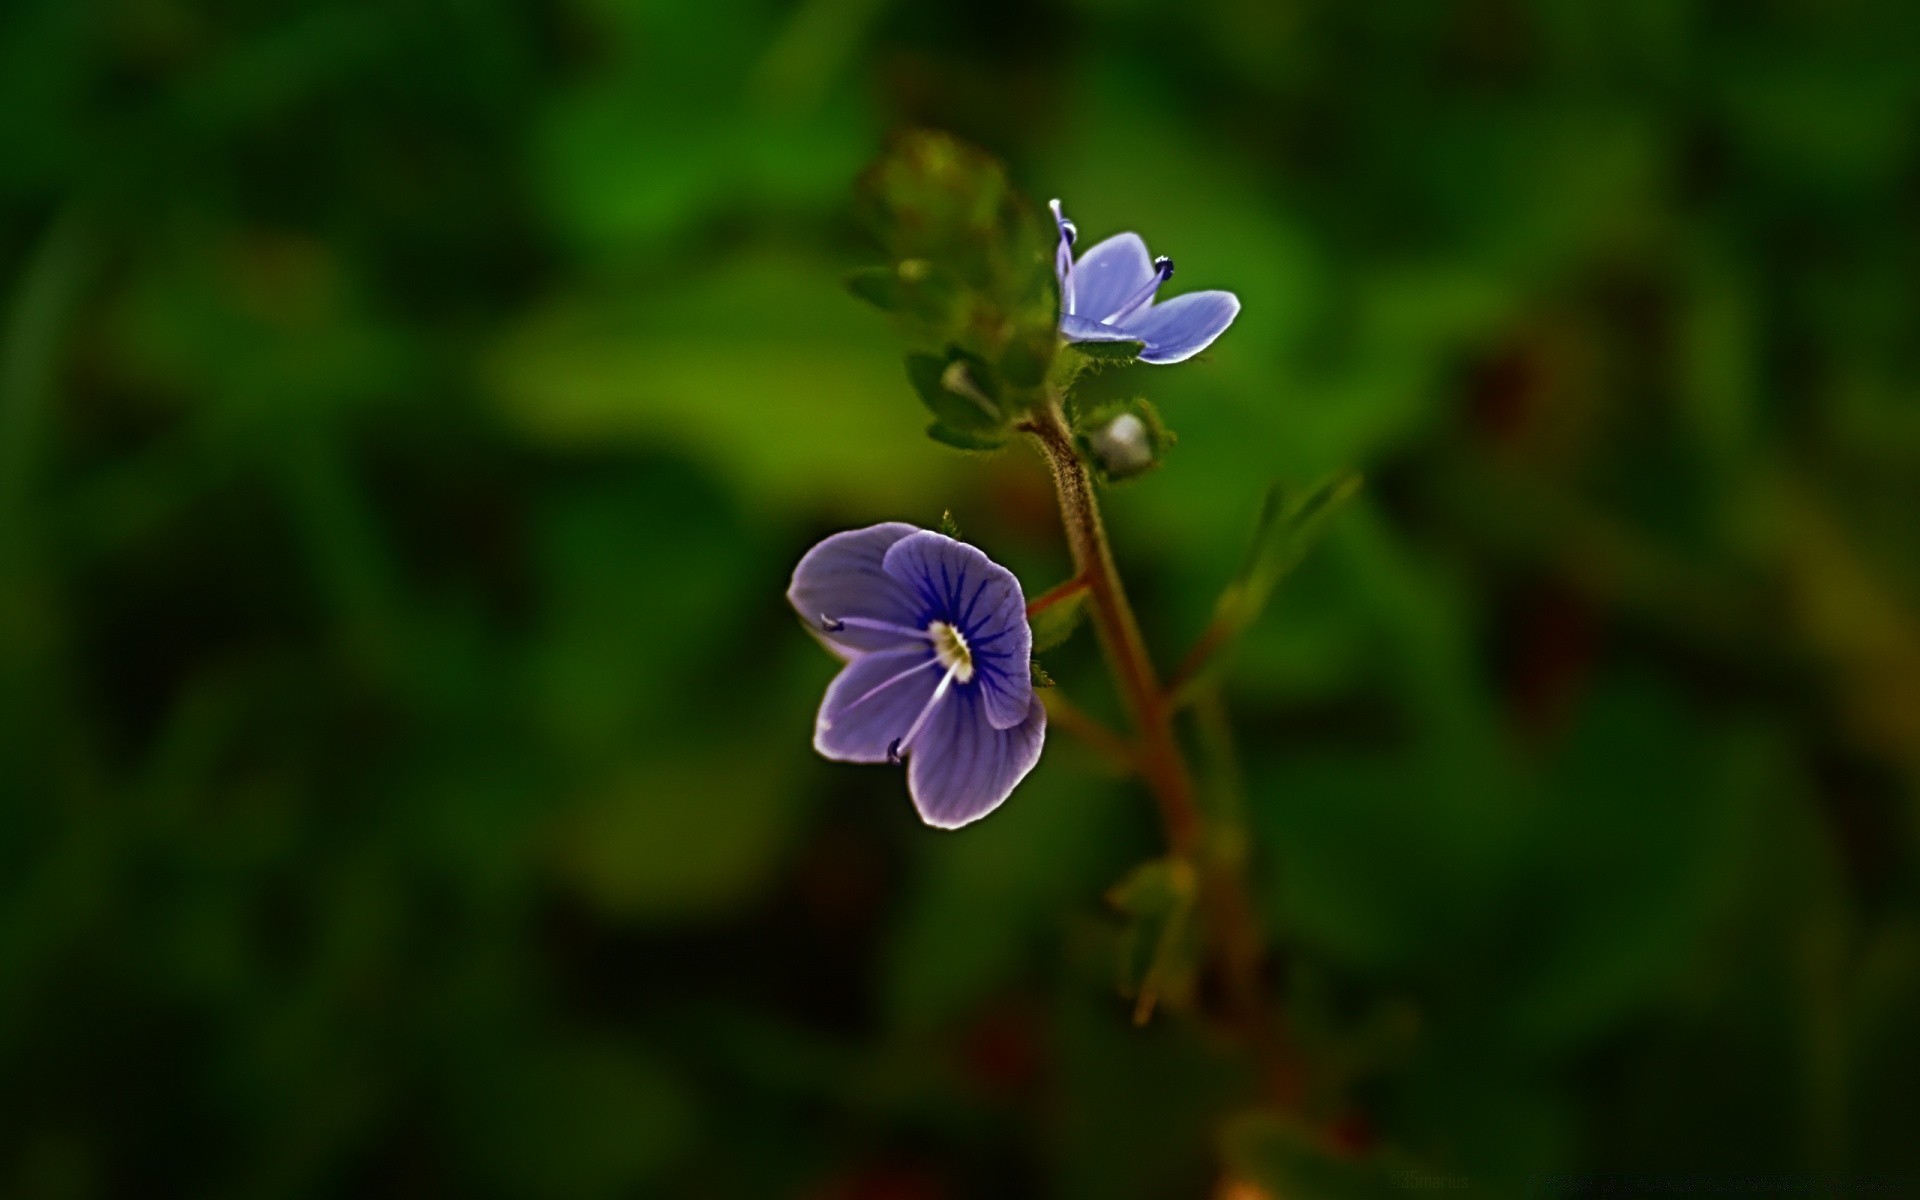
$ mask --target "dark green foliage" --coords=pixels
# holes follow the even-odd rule
[[[1033,403],[1055,354],[1058,299],[1052,263],[1052,228],[1039,220],[1033,204],[1011,186],[1000,163],[976,147],[940,132],[913,131],[897,135],[886,151],[861,177],[858,190],[860,216],[888,256],[888,264],[856,273],[848,282],[858,296],[899,317],[915,341],[949,347],[949,355],[965,355],[982,387],[990,376],[1002,376],[1012,389],[999,395],[1001,424]],[[933,436],[968,449],[979,431],[935,408],[945,429]],[[915,382],[924,400],[930,394],[916,373]]]
[[[1920,476],[1916,5],[1755,0],[975,4],[6,0],[0,16],[0,1197],[868,1197],[1224,1198],[1227,1177],[1285,1196],[1523,1196],[1535,1174],[1724,1181],[1763,1172],[1920,1174]],[[1085,414],[1147,394],[1182,438],[1163,466],[1103,495],[1115,552],[1166,675],[1238,577],[1224,729],[1182,714],[1205,784],[1240,797],[1277,987],[1314,1114],[1339,1117],[1336,1146],[1277,1112],[1228,1038],[1161,1001],[1144,1029],[1131,1021],[1160,936],[1102,903],[1111,884],[1165,853],[1149,800],[1056,722],[1041,765],[999,813],[956,834],[918,825],[898,770],[823,763],[807,744],[831,663],[780,599],[797,556],[828,531],[952,510],[1034,593],[1071,571],[1033,454],[957,455],[925,438],[894,323],[944,365],[957,347],[1007,398],[1071,372]],[[1204,359],[1166,369],[1052,352],[1051,194],[1097,239],[1131,228],[1180,263],[1169,289],[1232,287],[1245,310]],[[884,181],[922,228],[854,229],[848,190],[892,128],[947,125],[992,153],[919,140]],[[1123,728],[1084,632],[1044,654],[1060,698]],[[1313,529],[1290,501],[1352,470],[1368,485]],[[1248,560],[1261,490],[1281,498]]]

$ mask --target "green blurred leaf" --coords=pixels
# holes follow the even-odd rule
[[[985,433],[954,429],[936,421],[927,427],[927,435],[935,441],[956,449],[980,452],[997,450],[1004,447],[1008,440],[1007,436],[989,432]]]
[[[907,355],[906,366],[909,380],[922,402],[942,426],[958,432],[1001,435],[1008,424],[997,378],[984,361],[957,348],[951,348],[945,356],[916,353]]]
[[[953,344],[996,366],[1016,387],[1032,390],[1044,379],[1057,342],[1057,286],[1047,253],[1050,247],[1033,206],[1012,187],[1001,164],[986,153],[945,133],[911,131],[898,135],[861,177],[856,194],[862,219],[886,253],[896,277],[893,287],[884,289],[873,275],[868,289],[889,299],[888,307],[909,314],[916,339],[938,345]],[[954,304],[914,304],[902,302],[913,287],[935,287],[944,294],[947,280],[955,286]],[[1008,397],[1023,406],[1032,396]]]
[[[1133,1020],[1143,1025],[1158,1004],[1181,1010],[1190,1008],[1197,985],[1202,946],[1194,912],[1199,884],[1192,864],[1181,858],[1160,858],[1139,865],[1107,892],[1107,902],[1129,919],[1120,941],[1119,984],[1122,995],[1134,1000]]]
[[[662,443],[683,448],[754,503],[804,506],[805,510],[902,511],[951,490],[964,473],[959,461],[932,448],[921,438],[918,411],[902,386],[891,337],[855,305],[835,298],[829,261],[757,252],[717,265],[668,292],[640,287],[550,297],[523,314],[481,361],[482,384],[496,397],[513,429],[543,444],[597,453]]]
[[[1184,702],[1227,663],[1236,642],[1263,612],[1275,588],[1305,555],[1335,515],[1361,490],[1362,478],[1351,471],[1334,477],[1298,495],[1289,495],[1277,485],[1270,489],[1264,502],[1248,557],[1241,571],[1216,602],[1213,620],[1182,668],[1177,702]]]
[[[1088,592],[1084,588],[1051,603],[1030,618],[1033,640],[1032,651],[1037,654],[1050,650],[1065,642],[1078,627],[1084,615]]]

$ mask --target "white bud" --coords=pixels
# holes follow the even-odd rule
[[[1156,452],[1153,436],[1145,423],[1133,413],[1121,413],[1095,432],[1088,439],[1089,446],[1108,475],[1116,479],[1135,475],[1154,465]]]

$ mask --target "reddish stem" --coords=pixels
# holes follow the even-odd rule
[[[1028,603],[1025,611],[1030,618],[1058,603],[1088,590],[1090,583],[1084,576],[1077,576],[1060,584]]]

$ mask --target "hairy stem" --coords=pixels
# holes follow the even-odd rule
[[[1051,468],[1076,577],[1085,581],[1096,632],[1140,744],[1136,764],[1156,799],[1173,853],[1191,857],[1198,848],[1200,821],[1191,774],[1173,732],[1171,715],[1114,563],[1086,469],[1079,458],[1057,402],[1051,401],[1024,426],[1034,436]]]
[[[1282,1094],[1293,1092],[1275,1028],[1270,1024],[1260,990],[1265,943],[1244,882],[1244,849],[1235,829],[1222,830],[1227,836],[1211,837],[1204,823],[1191,772],[1173,726],[1174,709],[1157,676],[1112,557],[1087,470],[1078,455],[1057,399],[1052,399],[1022,427],[1034,437],[1051,469],[1077,579],[1084,580],[1095,627],[1139,743],[1133,761],[1157,802],[1171,852],[1195,864],[1231,1015],[1241,1026]]]

